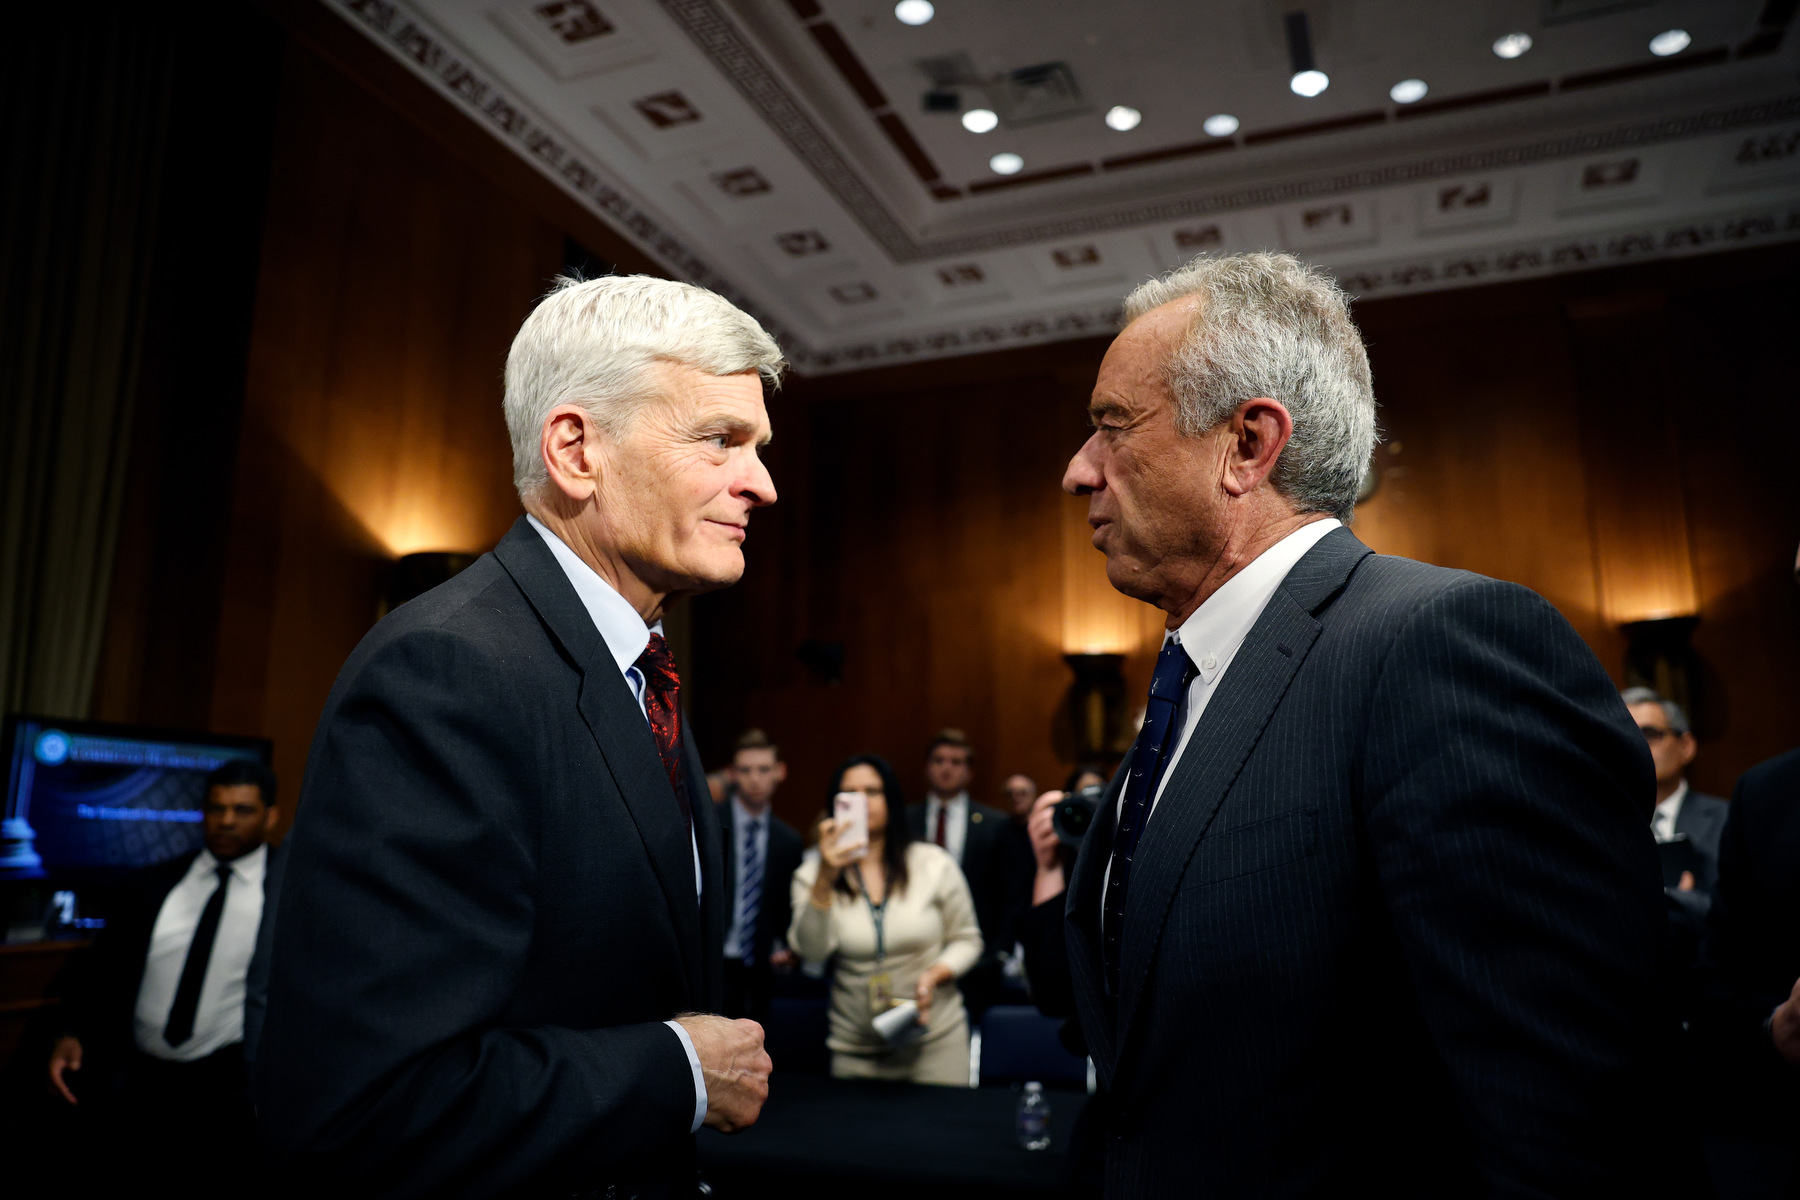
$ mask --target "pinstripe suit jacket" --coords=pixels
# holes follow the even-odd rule
[[[1548,603],[1523,587],[1371,552],[1346,529],[1327,535],[1289,574],[1244,642],[1173,772],[1136,854],[1128,899],[1119,996],[1106,996],[1098,949],[1101,878],[1112,847],[1111,802],[1081,851],[1067,896],[1064,926],[1073,999],[1108,1098],[1109,1196],[1301,1196],[1376,1186],[1384,1196],[1596,1196],[1645,1163],[1637,1143],[1649,1129],[1645,1075],[1665,1044],[1665,924],[1658,863],[1648,826],[1654,782],[1646,747],[1595,656]]]

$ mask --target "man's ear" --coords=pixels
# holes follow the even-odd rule
[[[1282,451],[1291,439],[1293,430],[1292,418],[1285,406],[1270,398],[1251,398],[1241,403],[1227,421],[1231,435],[1226,451],[1224,486],[1234,496],[1247,495],[1263,483],[1272,472]]]
[[[787,764],[782,761],[777,761],[774,770],[774,777],[775,781],[778,785],[785,782],[787,778]]]
[[[555,492],[579,504],[588,501],[597,489],[600,472],[601,431],[590,415],[579,406],[566,404],[554,407],[545,419],[540,436],[540,453]]]
[[[263,830],[265,838],[271,833],[277,824],[278,816],[278,809],[275,805],[265,806],[265,813]]]

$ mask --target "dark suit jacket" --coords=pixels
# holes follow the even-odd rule
[[[1696,872],[1696,891],[1710,896],[1716,886],[1718,874],[1718,861],[1724,829],[1728,818],[1729,804],[1721,798],[1689,790],[1677,815],[1675,828],[1677,833],[1687,835],[1700,862],[1700,870]]]
[[[1787,999],[1800,973],[1800,811],[1800,749],[1746,770],[1736,786],[1720,846],[1718,876],[1701,951],[1702,994],[1693,1029],[1708,1061],[1719,1069],[1708,1103],[1716,1106],[1722,1127],[1742,1135],[1791,1138],[1800,1118],[1800,1070],[1777,1056],[1761,1025],[1775,1007]]]
[[[961,868],[969,887],[984,941],[984,960],[991,960],[1011,947],[1008,897],[1015,874],[1008,862],[1010,816],[1001,810],[970,799]],[[932,841],[926,826],[928,802],[908,804],[905,814],[911,836],[916,840]]]
[[[1664,1000],[1667,934],[1658,863],[1646,821],[1654,781],[1646,747],[1596,658],[1548,603],[1521,587],[1371,552],[1346,529],[1329,533],[1290,572],[1241,646],[1170,777],[1136,853],[1124,927],[1121,995],[1106,996],[1099,950],[1100,897],[1122,772],[1079,856],[1064,907],[1066,982],[1108,1099],[1107,1193],[1118,1197],[1355,1195],[1372,1186],[1384,1196],[1589,1196],[1625,1194],[1637,1174],[1668,1170],[1681,1156],[1652,1147],[1649,1069],[1673,1038]],[[1031,962],[1042,1004],[1059,989],[1038,977],[1055,964]]]
[[[75,971],[64,1011],[64,1033],[80,1038],[85,1052],[97,1054],[104,1070],[122,1063],[135,1046],[135,1008],[155,923],[168,894],[180,883],[199,855],[199,850],[142,871],[127,888],[79,969]],[[270,846],[265,867],[263,920],[246,981],[245,1041],[248,1045],[256,1035],[250,1009],[262,1007],[266,982],[266,938],[283,859],[280,847]]]
[[[642,1195],[693,1193],[695,1085],[680,1039],[662,1021],[719,1003],[725,907],[720,839],[698,758],[689,750],[686,777],[705,882],[698,902],[688,830],[643,715],[587,611],[538,534],[521,518],[493,553],[377,624],[345,664],[319,721],[293,830],[275,935],[267,1021],[253,1079],[267,1141],[291,1170],[330,1180],[338,1191],[392,1195],[568,1194],[620,1182]]]
[[[1729,808],[1725,800],[1690,790],[1677,814],[1676,833],[1686,835],[1693,848],[1698,865],[1695,890],[1686,892],[1672,889],[1667,890],[1673,931],[1680,960],[1691,966],[1695,959],[1718,876],[1718,855]]]
[[[768,828],[768,842],[758,920],[753,936],[753,954],[759,971],[770,970],[769,959],[776,939],[785,939],[792,917],[791,878],[804,856],[804,841],[799,833],[771,813]],[[736,860],[735,847],[739,834],[734,821],[735,809],[728,799],[715,806],[723,836],[724,887],[728,905],[736,901]],[[729,912],[726,918],[727,929],[732,918]]]

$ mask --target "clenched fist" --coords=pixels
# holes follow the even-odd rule
[[[773,1063],[764,1049],[764,1031],[757,1022],[746,1019],[733,1020],[710,1014],[684,1014],[675,1019],[688,1033],[701,1065],[707,1096],[706,1126],[724,1132],[733,1132],[753,1126],[768,1095],[768,1082]]]

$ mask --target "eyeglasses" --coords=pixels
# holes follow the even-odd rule
[[[1676,736],[1672,730],[1661,727],[1647,725],[1640,726],[1640,730],[1645,738],[1647,743],[1654,744],[1659,742],[1665,738]]]

